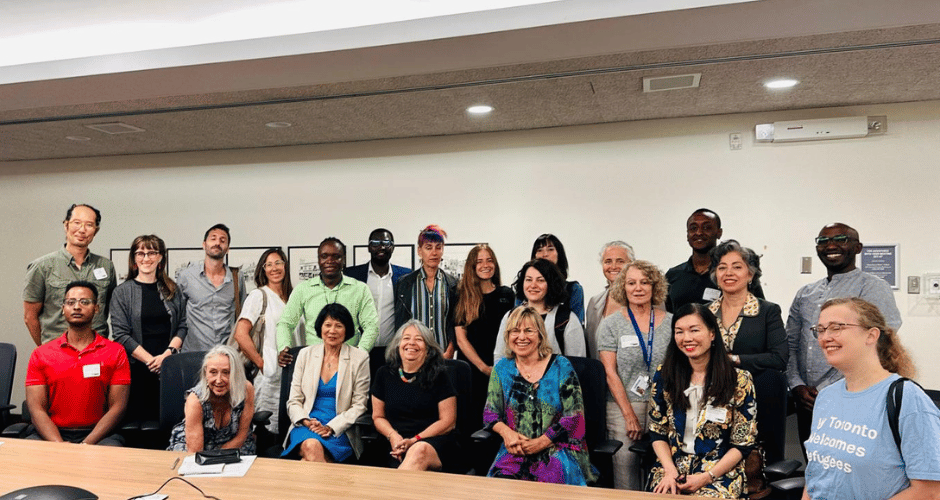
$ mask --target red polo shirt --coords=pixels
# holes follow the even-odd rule
[[[29,360],[25,386],[46,385],[49,403],[48,412],[53,423],[60,428],[83,428],[95,426],[108,409],[108,393],[111,385],[129,385],[131,379],[128,361],[123,346],[97,335],[92,343],[80,352],[68,343],[66,333],[58,338],[41,345],[34,350]]]

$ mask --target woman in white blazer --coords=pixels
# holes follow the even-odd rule
[[[358,457],[363,449],[354,423],[366,410],[370,384],[369,354],[344,342],[354,335],[353,317],[344,306],[334,303],[323,307],[316,320],[315,330],[324,343],[307,347],[298,354],[291,385],[290,395],[285,408],[293,427],[285,440],[283,456],[298,457],[305,461],[342,462],[354,454]]]

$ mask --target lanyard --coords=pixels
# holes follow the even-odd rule
[[[654,335],[654,326],[655,312],[651,307],[650,312],[650,326],[648,340],[644,346],[643,337],[635,317],[630,307],[628,305],[627,307],[629,315],[640,345],[645,363],[646,364],[648,372],[651,367],[652,357],[652,350]]]

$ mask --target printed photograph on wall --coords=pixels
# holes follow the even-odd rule
[[[231,247],[227,256],[227,266],[234,267],[240,269],[240,273],[244,278],[245,288],[246,294],[257,288],[254,279],[255,270],[261,255],[268,249],[276,246],[261,246],[259,247]]]
[[[406,267],[410,269],[414,269],[417,261],[415,255],[415,244],[396,244],[390,260],[390,264]],[[353,249],[352,264],[346,263],[351,266],[364,264],[370,261],[370,256],[367,245],[354,245]]]
[[[114,265],[118,285],[126,281],[128,274],[128,266],[129,248],[112,248],[110,251],[110,259]]]
[[[453,243],[447,242],[445,245],[440,268],[446,272],[459,280],[463,273],[467,255],[471,249],[479,243]],[[419,265],[417,257],[415,257],[415,266]]]
[[[319,271],[317,253],[318,246],[293,246],[288,248],[288,258],[291,270],[291,279],[292,283],[295,287],[301,282],[319,275]]]
[[[193,263],[199,263],[203,262],[206,256],[205,250],[201,247],[193,247],[189,248],[167,248],[167,273],[174,281],[178,280],[178,273],[184,268]]]

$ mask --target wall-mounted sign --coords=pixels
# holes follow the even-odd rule
[[[875,245],[868,245],[866,244],[859,255],[860,257],[860,267],[862,271],[867,272],[884,279],[888,282],[892,289],[898,289],[899,253],[897,244]]]

